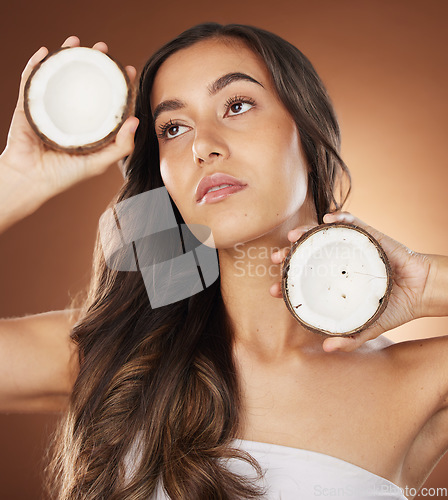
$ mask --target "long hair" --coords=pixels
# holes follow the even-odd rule
[[[247,453],[231,445],[241,427],[240,416],[242,404],[235,362],[232,353],[232,330],[221,297],[220,280],[194,296],[156,309],[151,308],[141,274],[111,270],[106,264],[98,236],[95,253],[91,284],[78,321],[70,335],[79,348],[80,371],[73,388],[68,409],[55,435],[53,459],[48,468],[51,478],[51,494],[61,500],[89,500],[148,499],[160,483],[172,500],[260,498],[264,490],[248,478],[233,473],[226,465],[228,459],[241,459],[253,466],[259,479],[263,472],[258,463]],[[159,67],[171,55],[202,40],[214,38],[240,40],[261,57],[271,75],[278,96],[297,124],[309,168],[309,182],[319,223],[327,212],[341,208],[351,190],[349,186],[344,198],[341,185],[339,201],[335,194],[338,183],[344,175],[350,180],[349,172],[339,155],[340,133],[335,114],[325,88],[310,62],[299,50],[278,36],[255,27],[207,23],[193,27],[162,47],[149,60],[141,73],[134,114],[141,120],[135,138],[135,149],[126,162],[126,180],[113,203],[119,202],[163,185],[159,167],[158,145],[150,104],[151,89]],[[173,207],[178,223],[182,223],[182,217],[173,202]]]

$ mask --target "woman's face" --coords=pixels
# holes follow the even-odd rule
[[[151,96],[151,105],[155,118],[155,125],[159,140],[161,176],[167,189],[187,224],[202,224],[211,228],[216,248],[229,248],[237,243],[253,240],[274,230],[303,211],[307,193],[307,169],[296,125],[277,96],[269,74],[262,61],[240,41],[206,40],[175,53],[162,64],[155,78]],[[230,175],[243,186],[209,194],[199,202],[197,190],[201,180],[216,173]]]

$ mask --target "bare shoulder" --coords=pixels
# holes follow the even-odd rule
[[[18,317],[12,317],[0,319],[0,325],[10,325],[11,327],[20,328],[25,325],[33,329],[48,328],[59,332],[61,328],[67,327],[71,328],[77,320],[79,315],[79,309],[63,309],[65,310],[50,311],[42,313],[22,316]]]
[[[369,353],[380,362],[381,369],[386,370],[389,379],[395,387],[399,388],[400,394],[408,394],[408,403],[418,405],[426,410],[428,419],[441,409],[448,408],[448,336],[411,340],[396,343],[384,336],[380,336],[376,339],[367,342],[363,347],[365,352]]]
[[[415,437],[409,449],[403,465],[403,471],[411,482],[422,484],[432,468],[448,449],[448,336],[437,337],[403,342],[395,344],[387,349],[392,353],[392,359],[395,365],[394,372],[402,383],[403,391],[406,396],[406,404],[407,410],[413,419],[418,423]]]
[[[383,336],[369,342],[376,343],[370,348],[387,354],[389,359],[393,366],[398,377],[401,373],[411,384],[417,380],[424,385],[429,384],[424,388],[439,396],[448,393],[448,335],[438,337],[410,340],[396,343]],[[444,399],[440,399],[440,403],[444,404]]]
[[[409,340],[401,342],[395,342],[383,335],[375,339],[367,342],[369,350],[387,353],[397,368],[403,368],[421,370],[430,370],[432,378],[437,370],[441,382],[445,381],[448,385],[448,335],[444,336],[421,339]]]
[[[433,381],[437,380],[444,385],[448,384],[448,336],[444,336],[411,340],[402,342],[394,343],[386,347],[391,353],[397,365],[410,369],[419,370],[423,373],[427,371]]]
[[[379,363],[385,370],[391,388],[389,392],[398,403],[394,414],[406,438],[406,452],[402,468],[402,483],[420,487],[433,467],[448,448],[448,336],[414,340],[395,343],[385,337],[376,339],[370,349],[378,354]]]
[[[25,412],[36,412],[57,411],[65,406],[79,368],[78,363],[77,348],[70,336],[71,330],[78,318],[79,311],[75,309],[55,311],[15,318],[0,319],[0,411]]]

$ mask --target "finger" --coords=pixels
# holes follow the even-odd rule
[[[110,161],[112,162],[116,162],[120,160],[124,157],[129,155],[133,151],[134,147],[134,135],[140,121],[135,117],[129,117],[125,122],[117,134],[116,138],[109,149]]]
[[[69,36],[63,43],[61,47],[76,47],[80,46],[80,40],[77,36],[73,35],[71,36]]]
[[[289,252],[290,251],[290,247],[286,247],[284,248],[276,251],[271,254],[271,259],[274,264],[280,264],[285,258]]]
[[[325,214],[323,220],[328,223],[335,222],[339,222],[351,224],[358,226],[366,231],[377,240],[386,252],[386,253],[394,251],[399,243],[383,233],[379,231],[373,227],[367,224],[359,218],[348,212],[336,212],[332,213]]]
[[[344,211],[345,212],[337,211],[339,212],[328,213],[324,215],[323,220],[324,222],[328,223],[335,222],[339,222],[354,223],[355,219],[361,222],[360,219],[355,218],[356,217],[352,214],[348,212]]]
[[[323,350],[326,352],[332,352],[339,351],[350,352],[354,350],[362,344],[356,337],[331,337],[324,340],[323,345]]]
[[[126,66],[125,69],[127,73],[131,83],[133,83],[135,80],[137,73],[137,71],[135,67],[133,66]]]
[[[126,152],[122,155],[125,156],[131,153],[134,145],[134,136],[139,124],[139,121],[136,117],[132,116],[126,120],[121,128],[118,133],[116,137],[115,143],[118,148]]]
[[[300,226],[288,232],[288,240],[292,242],[294,242],[298,240],[301,236],[309,230],[315,227],[315,225],[306,225],[304,226]]]
[[[101,173],[107,169],[111,165],[117,162],[131,153],[134,147],[134,136],[139,122],[136,117],[129,117],[118,132],[114,142],[98,153],[102,157],[92,157],[89,168],[92,174]]]
[[[37,64],[43,60],[48,53],[48,49],[46,47],[42,47],[32,55],[24,69],[22,73],[19,91],[19,96],[17,105],[20,107],[23,105],[23,99],[24,89],[27,81],[31,73]]]
[[[326,339],[323,344],[323,349],[327,352],[339,351],[350,352],[354,351],[368,341],[376,338],[384,331],[379,324],[372,325],[359,333],[351,336],[343,337],[330,337]]]
[[[328,223],[337,222],[352,224],[356,225],[364,229],[374,236],[375,238],[380,237],[384,237],[385,235],[363,221],[349,212],[343,211],[345,212],[340,212],[328,213],[324,215],[323,220]]]
[[[343,211],[345,212],[340,212],[329,213],[324,215],[323,220],[328,223],[337,222],[345,223],[349,224],[353,224],[365,230],[381,243],[386,237],[383,233],[370,226],[360,219],[349,212]]]
[[[25,68],[22,73],[22,83],[21,81],[22,86],[21,91],[25,85],[27,80],[35,66],[45,58],[49,51],[46,47],[42,47],[37,51],[33,55],[29,60]],[[79,45],[80,42],[78,37],[74,36],[69,36],[65,41],[62,46],[74,46]]]
[[[108,52],[108,47],[106,43],[104,42],[96,42],[92,47],[93,49],[101,51],[101,52],[106,53]]]
[[[271,286],[269,290],[271,295],[276,298],[281,298],[282,296],[281,283],[279,282],[277,282],[272,285]]]

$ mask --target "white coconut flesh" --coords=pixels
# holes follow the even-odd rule
[[[386,256],[376,240],[371,239],[366,233],[352,227],[323,224],[320,230],[312,232],[311,236],[304,235],[285,261],[282,287],[284,298],[290,310],[302,324],[315,331],[332,335],[347,335],[359,332],[370,324],[386,306],[391,284],[390,274]]]
[[[31,76],[26,88],[25,105],[32,123],[38,134],[43,136],[62,148],[82,148],[101,141],[108,136],[124,121],[129,105],[129,84],[123,70],[113,59],[98,50],[82,47],[59,50],[47,58],[43,62]]]

